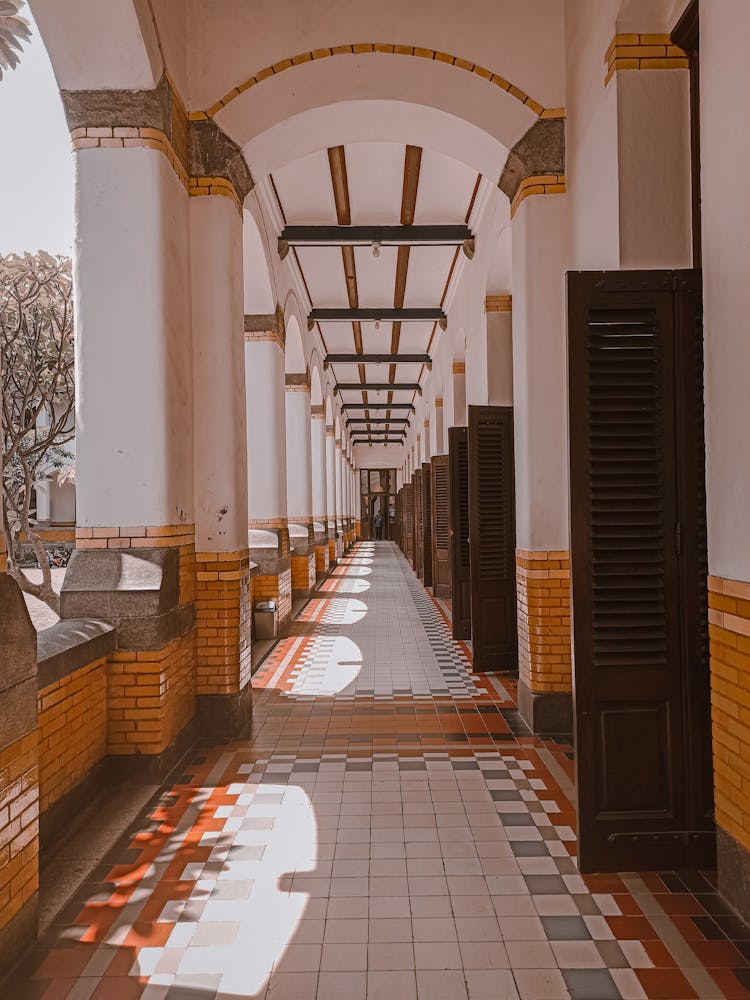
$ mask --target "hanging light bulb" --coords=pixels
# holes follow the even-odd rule
[[[381,325],[380,320],[375,320],[374,323],[374,329],[379,332]]]
[[[380,242],[375,241],[372,245],[372,254],[375,259],[380,258]]]

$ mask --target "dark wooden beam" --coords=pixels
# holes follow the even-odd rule
[[[438,322],[444,329],[447,324],[447,317],[440,307],[404,308],[378,307],[356,308],[313,308],[308,317],[308,329],[312,329],[317,322],[398,322],[402,323],[417,322]]]
[[[285,256],[290,246],[363,246],[382,245],[399,246],[403,245],[416,246],[461,246],[473,240],[473,235],[468,225],[403,225],[393,226],[371,225],[303,225],[293,226],[285,225],[279,238],[279,253]]]
[[[431,369],[432,359],[428,354],[329,354],[325,357],[324,364],[325,369],[334,364],[423,364]]]
[[[349,418],[345,421],[347,426],[354,424],[403,424],[408,426],[410,422],[409,418],[399,417],[367,417],[363,418]]]
[[[359,402],[355,403],[342,403],[342,410],[408,410],[410,413],[416,411],[412,403],[396,403],[392,402],[388,403]]]
[[[422,396],[422,388],[419,382],[407,383],[380,383],[376,382],[358,383],[350,383],[337,383],[335,387],[336,391],[359,391],[363,390],[376,391],[386,391],[397,390],[415,392]]]

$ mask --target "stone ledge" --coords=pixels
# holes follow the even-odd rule
[[[518,709],[523,721],[535,735],[571,737],[573,730],[573,717],[572,694],[568,692],[534,692],[520,679],[518,685]]]
[[[38,664],[37,685],[39,689],[45,688],[83,667],[106,657],[117,648],[117,635],[114,626],[99,620],[70,619],[62,621],[37,634],[37,656]]]

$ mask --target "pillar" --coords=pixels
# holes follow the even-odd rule
[[[327,574],[329,567],[329,559],[327,525],[326,482],[326,433],[324,404],[311,406],[311,427],[312,501],[316,570],[317,575]]]
[[[566,263],[566,195],[558,193],[524,198],[513,217],[513,275],[514,305],[512,317],[516,500],[516,547],[519,657],[519,709],[534,732],[569,733],[572,723],[571,694],[571,653],[568,518],[567,372],[564,279]]]
[[[434,418],[433,439],[435,443],[435,454],[439,455],[446,454],[444,427],[444,401],[442,396],[436,396],[434,406]]]
[[[35,484],[36,502],[36,517],[38,522],[49,522],[51,517],[50,488],[51,484],[48,477],[39,481]]]
[[[226,197],[211,195],[190,200],[191,297],[194,362],[196,575],[196,621],[197,643],[196,690],[201,731],[230,738],[243,730],[252,715],[251,665],[251,575],[247,528],[247,439],[245,427],[245,382],[243,316],[242,220],[236,205]]]
[[[422,459],[423,463],[430,463],[431,453],[430,424],[430,418],[426,417],[424,421],[423,430],[423,454]]]
[[[513,406],[512,309],[512,300],[510,294],[487,296],[485,303],[487,343],[486,348],[487,392],[487,404],[494,406]]]
[[[336,540],[337,536],[336,521],[336,454],[335,429],[333,425],[326,425],[325,431],[326,435],[326,497],[327,531],[329,550],[329,564],[334,565],[337,559]]]
[[[245,317],[245,358],[248,471],[248,521],[250,557],[258,566],[258,573],[253,582],[253,604],[272,599],[277,601],[280,623],[291,616],[292,601],[291,558],[287,514],[287,496],[284,333],[283,318],[278,309],[275,316]]]
[[[460,427],[467,426],[467,406],[466,383],[466,364],[464,360],[457,360],[452,363],[453,399],[453,420],[451,426],[455,426]]]
[[[172,767],[190,741],[196,706],[194,427],[193,372],[190,305],[189,196],[182,173],[155,140],[103,138],[105,130],[79,128],[73,132],[76,161],[76,240],[74,270],[76,314],[76,440],[77,546],[67,570],[61,596],[61,618],[102,618],[117,626],[118,648],[108,667],[108,755],[118,758],[129,774],[157,780]],[[86,112],[87,95],[80,95],[81,116]]]
[[[335,501],[336,523],[336,548],[337,558],[341,558],[343,551],[343,459],[341,441],[339,437],[335,441]]]
[[[750,917],[750,804],[746,796],[750,737],[750,717],[747,710],[750,673],[750,526],[747,498],[750,494],[750,467],[747,460],[747,428],[750,417],[750,368],[747,356],[747,318],[750,314],[750,288],[747,279],[750,257],[746,220],[750,206],[750,192],[727,183],[732,170],[750,154],[750,123],[744,118],[728,119],[726,101],[750,82],[750,64],[742,55],[742,42],[750,28],[750,10],[739,0],[701,5],[700,40],[702,244],[704,290],[706,467],[712,708],[719,888],[747,921]]]
[[[287,490],[287,501],[291,554],[292,592],[302,597],[308,597],[316,582],[316,568],[313,521],[312,490],[313,484],[312,461],[310,381],[307,375],[287,374],[285,384]]]

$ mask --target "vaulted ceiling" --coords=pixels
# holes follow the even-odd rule
[[[422,147],[386,142],[361,142],[332,147],[291,162],[271,173],[272,188],[284,223],[289,226],[314,225],[457,225],[467,223],[482,177],[463,163]],[[444,304],[450,278],[462,249],[457,246],[297,246],[292,248],[313,308],[438,308]],[[398,439],[410,410],[388,404],[414,404],[415,389],[398,389],[399,384],[412,387],[425,377],[423,363],[364,363],[354,360],[331,365],[336,385],[380,385],[394,388],[340,389],[345,416],[358,422],[349,425],[350,436],[387,430]],[[327,355],[429,354],[439,331],[437,321],[369,321],[333,322],[321,319],[317,325]]]

